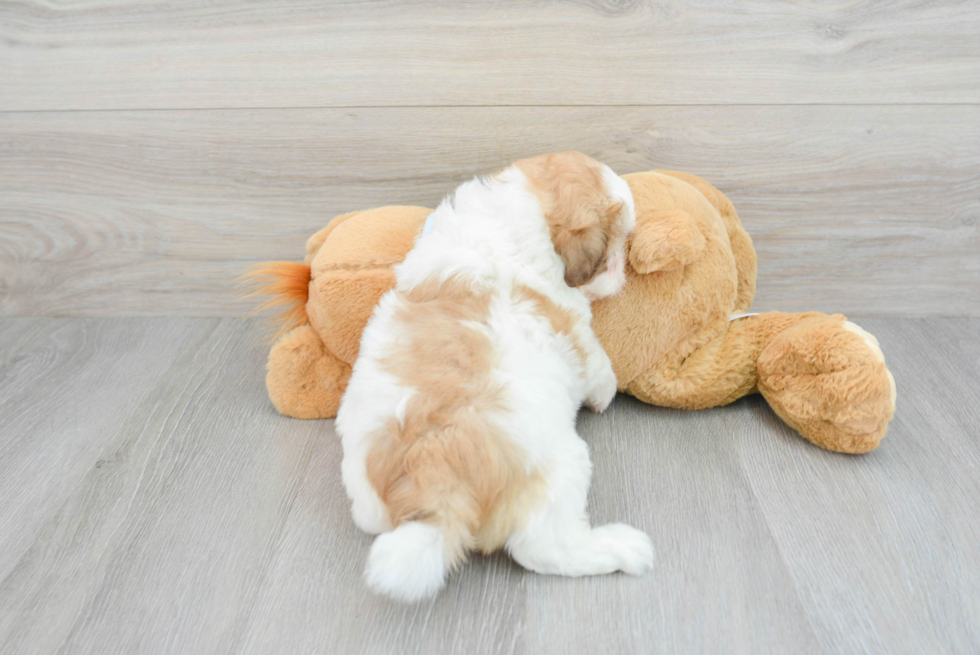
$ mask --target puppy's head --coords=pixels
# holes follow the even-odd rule
[[[592,300],[612,295],[620,290],[625,282],[625,243],[635,224],[633,201],[628,185],[607,166],[581,153],[570,151],[522,160],[515,163],[527,179],[528,188],[538,200],[548,225],[555,250],[565,265],[565,282],[570,286],[579,288]]]

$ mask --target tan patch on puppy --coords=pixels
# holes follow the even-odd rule
[[[432,278],[403,294],[403,306],[396,312],[405,338],[394,345],[381,365],[416,392],[377,435],[366,460],[367,476],[387,508],[393,528],[406,521],[419,520],[438,527],[444,533],[451,563],[458,564],[470,549],[495,551],[521,523],[539,495],[542,477],[527,470],[525,452],[496,425],[494,415],[504,410],[504,388],[491,378],[496,350],[482,325],[489,319],[490,293],[475,289],[458,277],[443,281]]]
[[[587,353],[573,332],[575,321],[574,315],[568,310],[559,306],[546,296],[529,287],[522,285],[516,285],[512,293],[513,300],[531,302],[535,307],[536,313],[547,319],[556,333],[567,336],[571,341],[581,363],[586,361]]]
[[[563,153],[544,155],[514,163],[528,179],[530,189],[538,198],[549,227],[556,252],[565,264],[565,282],[574,288],[586,284],[600,272],[607,258],[609,246],[618,236],[619,223],[617,219],[624,208],[622,202],[612,200],[603,178],[603,170],[599,162],[578,152],[570,151]]]

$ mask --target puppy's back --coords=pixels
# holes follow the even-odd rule
[[[527,472],[526,455],[496,422],[507,410],[504,388],[492,375],[496,354],[486,327],[490,318],[491,292],[476,289],[460,276],[442,280],[432,278],[399,295],[393,321],[398,337],[379,364],[405,388],[413,389],[386,425],[372,435],[366,462],[367,477],[385,505],[396,530],[376,539],[369,561],[367,581],[378,591],[407,601],[431,595],[441,588],[447,572],[457,566],[471,549],[490,552],[500,547],[514,528],[534,482]]]

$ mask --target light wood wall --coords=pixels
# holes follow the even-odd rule
[[[980,2],[820,3],[742,2],[366,2],[140,2],[112,0],[72,3],[0,2],[0,314],[59,316],[236,316],[250,308],[236,297],[232,281],[249,263],[269,259],[300,259],[305,238],[339,212],[390,203],[433,204],[459,181],[522,156],[576,147],[607,162],[620,172],[670,167],[704,175],[732,198],[759,251],[758,309],[843,311],[855,315],[980,315]]]

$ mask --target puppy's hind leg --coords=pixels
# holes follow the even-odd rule
[[[524,567],[539,573],[573,576],[597,575],[621,571],[634,575],[643,574],[652,568],[654,556],[652,543],[646,534],[625,524],[610,524],[595,528],[590,527],[586,507],[591,468],[585,443],[575,435],[567,457],[555,462],[548,480],[546,501],[529,515],[522,529],[511,535],[506,545],[513,558]]]
[[[345,454],[342,464],[342,476],[344,485],[351,503],[352,517],[358,528],[369,534],[379,534],[390,531],[392,527],[389,519],[387,509],[368,479],[365,467],[364,453],[359,452]]]

